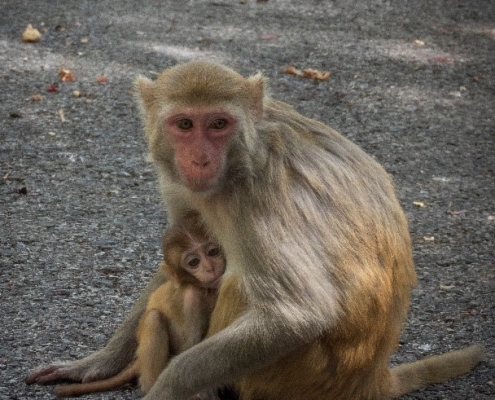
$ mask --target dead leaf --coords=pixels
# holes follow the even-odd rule
[[[284,71],[284,73],[298,76],[302,76],[303,75],[302,71],[301,71],[297,69],[293,66],[287,66]]]
[[[318,70],[308,68],[303,70],[303,77],[307,78],[311,78],[320,81],[326,81],[330,78],[330,73],[326,71],[323,72]]]
[[[51,84],[47,86],[46,89],[47,92],[58,92],[58,88],[56,84]]]
[[[65,115],[63,109],[59,109],[58,112],[58,114],[62,123],[64,123],[68,120],[65,119]]]
[[[24,42],[28,42],[32,43],[37,42],[41,39],[41,33],[30,24],[28,24],[26,28],[22,34],[22,41]]]
[[[100,77],[96,77],[98,78],[96,79],[98,83],[103,84],[109,83],[108,82],[108,78],[104,76],[98,76]]]
[[[301,71],[293,66],[287,66],[284,71],[287,75],[288,74],[299,76],[306,78],[313,79],[320,81],[326,81],[330,78],[330,73],[326,71],[324,72],[314,69],[311,68],[307,68]]]
[[[34,102],[36,102],[41,101],[43,97],[41,96],[43,95],[38,94],[34,94],[30,96],[30,100]]]
[[[58,75],[63,82],[71,82],[75,81],[75,77],[71,72],[70,70],[62,68],[59,72]]]

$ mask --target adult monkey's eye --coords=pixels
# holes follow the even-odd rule
[[[213,121],[211,126],[215,129],[221,129],[225,128],[227,124],[227,121],[228,120],[219,118]]]
[[[193,126],[193,122],[189,119],[181,119],[176,122],[176,126],[180,129],[183,130],[187,130],[192,128]]]

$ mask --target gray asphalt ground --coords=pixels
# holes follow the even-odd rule
[[[161,206],[153,169],[146,159],[146,149],[138,114],[132,96],[132,83],[138,73],[153,78],[158,71],[190,58],[205,57],[228,63],[246,76],[261,71],[270,79],[273,95],[294,105],[300,112],[328,123],[377,158],[394,178],[401,201],[410,220],[419,285],[414,292],[410,316],[393,363],[409,361],[479,342],[487,345],[489,360],[468,376],[412,394],[403,399],[494,400],[495,288],[495,2],[491,0],[344,1],[224,0],[194,1],[77,1],[0,0],[0,399],[51,399],[51,387],[26,386],[22,380],[31,368],[60,359],[76,359],[102,347],[129,309],[159,263],[161,237],[167,218]],[[283,73],[288,65],[331,72],[329,81],[319,82]],[[86,398],[91,399],[139,399],[139,391],[132,388]],[[38,43],[22,43],[21,34],[29,22],[42,32]],[[63,82],[57,73],[64,67],[76,77],[74,82]],[[30,99],[35,94],[41,95],[40,102]],[[57,92],[46,91],[53,84]]]

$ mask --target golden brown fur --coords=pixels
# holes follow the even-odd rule
[[[357,330],[349,324],[348,329],[340,331],[340,337],[329,334],[298,350],[274,364],[249,375],[237,383],[236,388],[240,395],[241,400],[250,399],[269,399],[291,400],[297,398],[308,400],[373,399],[395,398],[399,396],[422,388],[430,384],[439,383],[468,372],[481,361],[485,359],[485,348],[480,345],[474,345],[464,349],[426,358],[416,362],[401,365],[390,369],[382,368],[380,373],[366,375],[366,360],[372,360],[381,350],[383,355],[387,354],[387,346],[370,339],[368,346],[354,347]],[[225,279],[218,297],[218,304],[212,316],[208,336],[213,335],[232,323],[247,308],[235,279]],[[373,331],[372,326],[361,326],[360,331]],[[383,356],[383,366],[388,362],[388,356]],[[392,337],[389,343],[396,343],[396,339]],[[382,331],[386,331],[387,327],[382,325]],[[331,362],[340,359],[340,363]]]

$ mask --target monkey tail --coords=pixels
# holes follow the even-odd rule
[[[392,395],[394,398],[419,389],[424,387],[430,384],[439,383],[463,374],[467,373],[479,363],[485,360],[485,347],[479,343],[460,350],[450,352],[440,355],[429,357],[423,360],[397,366],[391,369],[392,379],[393,384]]]
[[[97,381],[84,383],[79,383],[57,386],[54,390],[55,396],[59,398],[80,396],[84,394],[108,391],[120,387],[138,377],[138,364],[136,360],[132,364],[118,374],[106,379]]]

